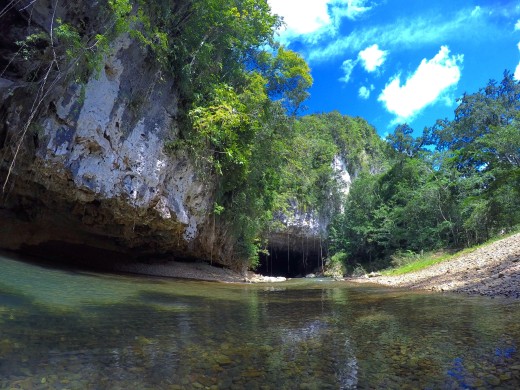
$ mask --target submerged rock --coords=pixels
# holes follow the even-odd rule
[[[282,282],[287,280],[287,278],[283,277],[268,276],[258,275],[256,274],[249,278],[246,278],[246,282],[255,283],[265,283]]]

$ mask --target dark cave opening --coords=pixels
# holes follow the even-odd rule
[[[281,276],[289,278],[304,277],[311,273],[321,272],[323,256],[319,251],[310,250],[302,252],[294,251],[287,251],[287,249],[269,248],[269,255],[265,254],[260,254],[260,265],[255,271],[266,276]]]
[[[114,273],[116,274],[127,273],[127,271],[121,271],[121,265],[134,263],[149,264],[166,264],[170,261],[174,261],[178,263],[194,263],[203,262],[202,260],[192,257],[184,257],[168,253],[160,253],[152,254],[141,253],[135,249],[117,251],[113,249],[108,249],[81,244],[52,240],[33,245],[22,244],[17,250],[12,250],[0,248],[0,255],[41,266],[47,266],[51,268],[56,268],[73,271],[89,271],[101,273]],[[214,267],[223,267],[223,266],[213,263]]]

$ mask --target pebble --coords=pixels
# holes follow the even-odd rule
[[[461,255],[456,258],[446,262],[439,263],[428,268],[412,273],[397,276],[373,277],[368,281],[386,285],[416,289],[420,289],[441,292],[446,291],[491,297],[504,297],[514,299],[520,298],[520,233],[511,236],[479,248],[472,252]],[[366,283],[367,279],[360,278],[351,280],[360,283]]]
[[[225,355],[218,355],[215,359],[216,362],[220,365],[227,365],[232,364],[233,361],[227,356]]]
[[[494,386],[498,386],[501,382],[500,378],[497,377],[491,374],[489,374],[484,377],[485,382],[489,384]]]
[[[245,373],[244,376],[248,378],[254,378],[259,377],[263,375],[261,371],[255,370],[250,370]]]

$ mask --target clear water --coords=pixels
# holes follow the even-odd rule
[[[95,274],[45,268],[0,257],[0,389],[179,389],[183,388],[236,389],[307,389],[392,388],[399,389],[520,388],[520,303],[495,299],[408,292],[348,284],[344,282],[296,280],[274,285],[236,285]]]

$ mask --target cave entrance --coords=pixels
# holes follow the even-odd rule
[[[263,254],[260,255],[260,265],[257,269],[256,272],[266,276],[281,276],[289,278],[304,277],[310,273],[321,272],[323,255],[318,251],[307,251],[303,252],[293,251],[287,251],[287,249],[268,248],[269,255]]]

